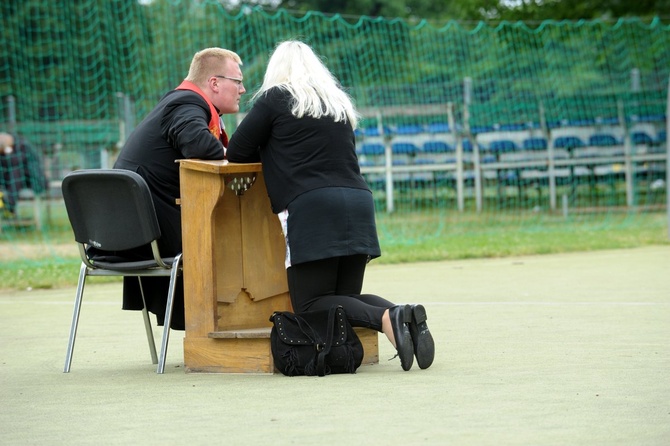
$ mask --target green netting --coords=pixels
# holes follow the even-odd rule
[[[364,17],[355,20],[312,12],[300,16],[254,8],[232,10],[215,1],[155,0],[151,2],[86,0],[68,1],[11,0],[0,3],[0,130],[23,135],[36,151],[49,186],[45,192],[25,193],[17,217],[4,215],[0,239],[8,241],[44,239],[48,242],[71,241],[57,183],[72,169],[109,166],[126,136],[165,92],[182,82],[194,52],[210,45],[234,49],[242,58],[248,97],[260,85],[268,56],[277,42],[290,38],[302,38],[319,52],[364,113],[358,144],[362,168],[375,193],[381,234],[390,243],[423,243],[448,231],[491,231],[499,227],[548,232],[556,225],[630,225],[633,220],[619,217],[623,213],[664,212],[666,200],[666,106],[670,59],[670,27],[659,20],[622,19],[615,21],[547,21],[533,27],[519,22],[465,26],[454,21],[442,24]],[[226,116],[227,127],[233,130],[238,117]]]

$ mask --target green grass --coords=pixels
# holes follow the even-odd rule
[[[631,214],[627,213],[583,214],[566,217],[539,213],[479,214],[469,213],[418,211],[404,214],[378,215],[378,227],[383,255],[374,263],[395,263],[543,254],[628,248],[669,244],[665,212]],[[43,255],[33,259],[17,258],[0,261],[0,289],[9,290],[74,287],[78,278],[79,260],[74,255],[60,256],[47,249]],[[10,248],[46,242],[74,244],[70,230],[62,229],[38,238],[27,233],[17,234],[11,238],[6,232],[0,244]],[[93,278],[94,283],[119,281],[119,278]]]
[[[71,287],[76,287],[80,262],[76,257],[72,259],[45,260],[21,260],[9,262],[0,262],[0,273],[1,289],[19,290],[44,289]],[[112,280],[120,281],[120,278],[94,278],[95,283],[108,282]]]
[[[560,215],[539,214],[530,212],[526,214],[470,214],[444,213],[435,218],[425,214],[416,213],[399,217],[393,216],[381,216],[378,220],[383,256],[378,260],[384,263],[394,263],[543,254],[629,248],[653,245],[670,244],[665,212],[647,213],[636,213],[580,214],[566,218]]]

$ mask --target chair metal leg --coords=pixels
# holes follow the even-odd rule
[[[71,326],[64,367],[64,373],[69,373],[72,359],[78,323],[87,272],[87,266],[82,262],[80,270],[74,306]]]
[[[170,277],[170,282],[166,307],[166,314],[164,320],[164,326],[161,347],[160,356],[156,373],[160,374],[164,373],[169,335],[174,303],[174,297],[177,279],[180,270],[182,254],[179,254],[174,260]]]
[[[151,356],[152,360],[152,364],[157,364],[158,360],[156,348],[150,319],[144,295],[141,277],[137,277],[139,284],[140,290],[143,303],[143,307],[142,311],[145,327],[148,342]]]

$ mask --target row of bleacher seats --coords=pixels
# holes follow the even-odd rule
[[[549,144],[546,138],[542,136],[529,136],[515,140],[511,138],[501,134],[502,138],[496,138],[495,134],[485,134],[490,137],[477,139],[480,151],[498,154],[519,151],[542,151],[547,150]],[[453,153],[456,149],[456,141],[453,135],[449,138],[439,139],[433,138],[424,140],[403,138],[397,136],[392,139],[391,148],[393,154],[414,155],[422,153]],[[615,147],[624,145],[623,136],[599,131],[584,137],[577,135],[564,134],[556,136],[553,140],[553,148],[570,150],[589,147]],[[652,136],[648,130],[635,130],[630,133],[631,143],[635,146],[656,146],[664,144],[666,140],[666,131],[662,130]],[[359,154],[371,156],[384,154],[385,148],[383,141],[363,139],[358,145]],[[473,143],[466,137],[462,142],[464,152],[473,152]]]
[[[448,123],[439,121],[426,124],[415,124],[383,125],[381,129],[377,126],[367,126],[356,130],[356,137],[377,137],[385,135],[392,136],[451,133],[451,129]],[[587,127],[620,126],[618,118],[594,118],[588,119],[570,120],[566,119],[547,122],[547,126],[550,130],[575,127]],[[514,132],[540,130],[540,124],[533,122],[525,123],[481,125],[471,127],[471,133],[475,135],[483,133],[502,132]],[[666,119],[666,115],[632,115],[627,117],[626,121],[629,127],[638,125],[664,123]],[[457,130],[462,130],[461,126],[457,124]]]
[[[594,134],[586,141],[576,136],[560,136],[554,139],[554,149],[571,149],[589,147],[610,147],[619,146],[624,143],[609,134]],[[457,150],[455,144],[441,140],[429,140],[420,145],[412,142],[395,142],[391,144],[392,154],[414,155],[422,153],[453,153]],[[520,145],[511,140],[505,139],[492,141],[486,145],[480,145],[480,150],[495,153],[502,153],[522,150],[531,151],[548,149],[548,143],[545,137],[531,137],[523,140]],[[651,146],[665,143],[665,134],[663,130],[656,139],[643,132],[635,132],[631,134],[631,141],[633,145],[644,145]],[[384,143],[374,142],[372,143],[363,143],[358,146],[359,155],[383,155],[385,151]],[[473,146],[470,140],[464,138],[462,142],[464,152],[472,152]]]
[[[614,122],[600,122],[596,125],[581,125],[589,122],[575,123],[571,126],[555,127],[551,130],[551,142],[537,128],[526,126],[499,126],[495,128],[477,128],[472,141],[466,138],[462,139],[463,160],[468,166],[473,162],[474,141],[480,150],[480,163],[484,165],[483,178],[509,181],[526,180],[546,180],[548,174],[546,164],[550,143],[553,148],[554,159],[563,161],[555,168],[554,176],[565,179],[584,176],[606,178],[623,176],[623,163],[625,135],[623,129]],[[393,176],[394,181],[432,182],[442,179],[454,179],[455,167],[446,167],[456,163],[457,136],[450,131],[447,124],[434,123],[426,126],[416,125],[384,128],[383,134],[376,129],[358,132],[357,147],[361,168],[385,166],[386,143],[390,145],[393,166],[401,167]],[[634,154],[658,154],[666,151],[666,134],[664,122],[638,120],[627,129]],[[657,176],[665,172],[665,162],[661,164],[654,157],[653,161],[638,161],[635,167],[635,174]],[[384,184],[385,178],[383,173],[368,171],[365,176],[371,183]],[[464,172],[466,180],[474,178],[474,171],[467,166]]]
[[[565,121],[549,124],[551,141],[547,140],[538,125],[506,125],[471,128],[472,139],[462,138],[464,168],[463,173],[465,182],[475,179],[475,173],[471,166],[474,159],[474,144],[479,147],[482,179],[497,181],[501,184],[532,182],[546,182],[549,174],[546,162],[550,145],[553,149],[553,156],[557,163],[553,175],[559,183],[587,177],[591,181],[608,181],[613,178],[624,178],[625,137],[629,138],[633,155],[649,154],[652,158],[639,160],[633,165],[636,177],[665,177],[665,161],[658,161],[655,156],[666,151],[665,116],[630,119],[626,131],[621,127],[616,119],[600,120]],[[451,182],[455,180],[457,136],[446,123],[435,122],[427,125],[406,125],[363,128],[357,132],[357,150],[361,167],[372,169],[363,172],[366,178],[374,188],[384,188],[386,183],[385,173],[375,170],[386,163],[385,151],[388,143],[392,153],[392,166],[400,168],[393,173],[393,182],[425,183],[435,185],[439,182]]]

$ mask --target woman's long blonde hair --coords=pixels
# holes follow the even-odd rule
[[[253,99],[257,98],[273,87],[277,87],[289,91],[293,98],[291,109],[292,114],[299,118],[306,116],[317,118],[324,116],[331,116],[336,122],[343,121],[348,121],[354,130],[358,124],[359,116],[349,95],[341,89],[337,80],[311,48],[302,41],[284,41],[277,46],[269,60],[262,86],[255,94]]]

